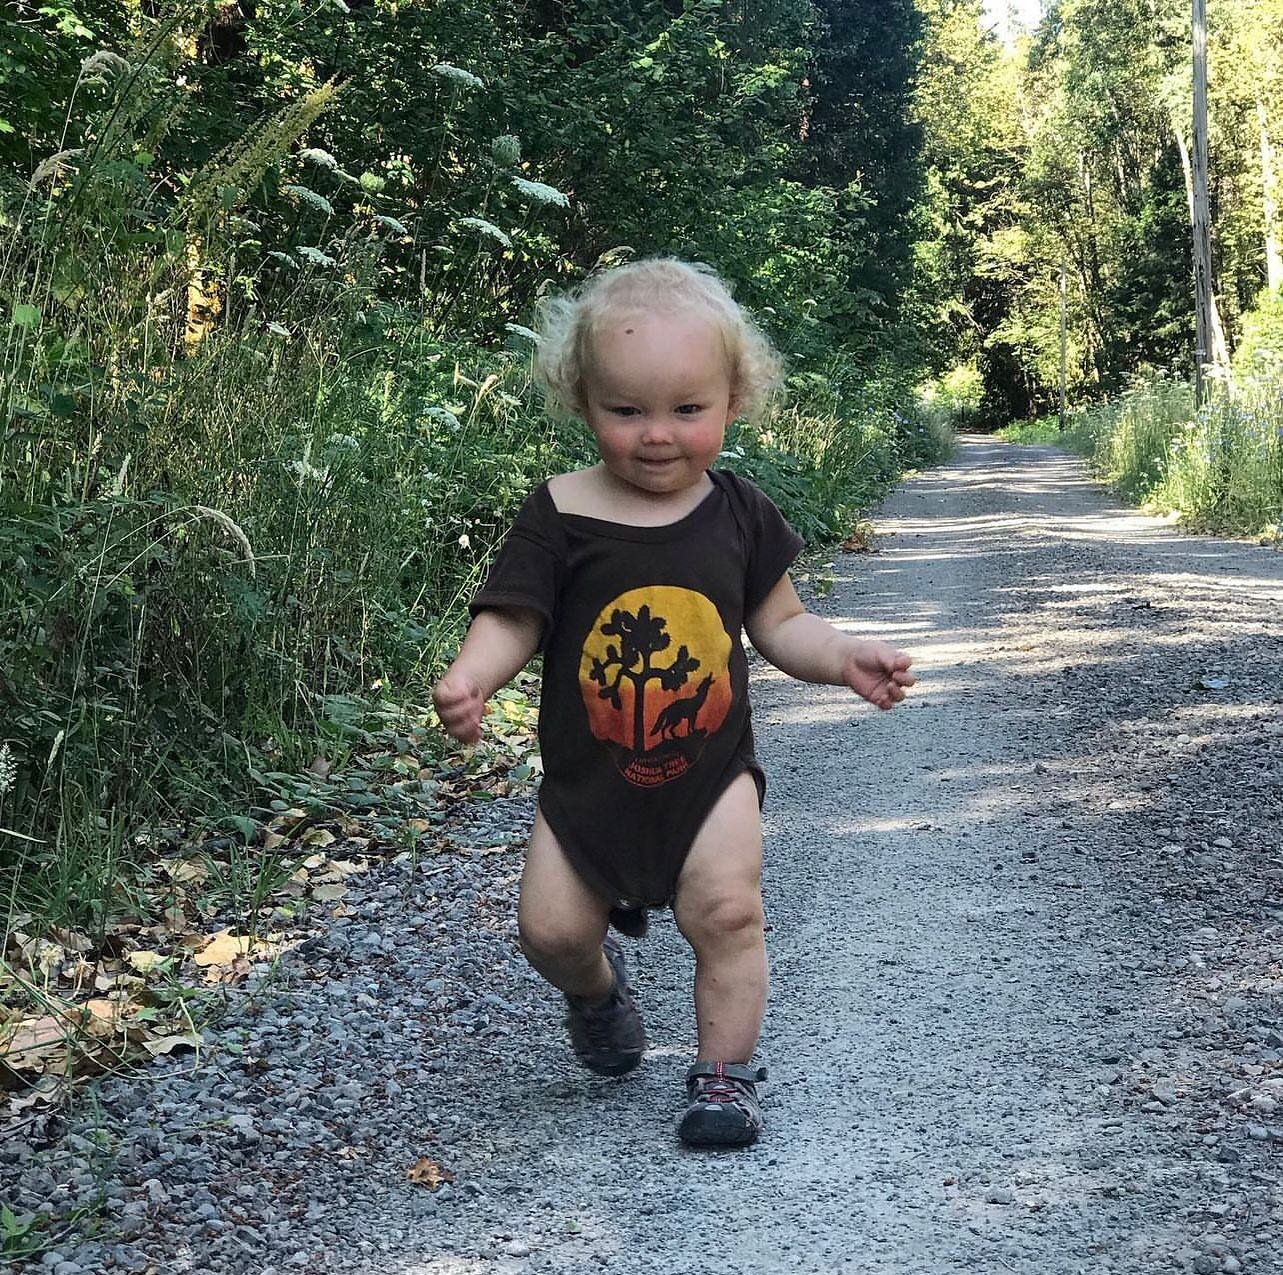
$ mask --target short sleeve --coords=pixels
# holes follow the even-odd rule
[[[558,533],[555,507],[544,483],[528,496],[519,511],[492,564],[486,581],[468,606],[473,617],[487,608],[522,607],[536,611],[545,621],[540,643],[542,649],[554,620],[564,561],[563,539]]]
[[[721,471],[732,498],[738,508],[748,541],[748,565],[746,574],[744,615],[750,616],[765,599],[794,562],[806,542],[789,524],[775,504],[753,483],[727,471]]]

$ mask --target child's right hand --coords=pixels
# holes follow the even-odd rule
[[[471,676],[452,667],[433,688],[433,701],[443,727],[449,735],[464,744],[475,744],[480,738],[480,730],[485,701],[481,686]]]

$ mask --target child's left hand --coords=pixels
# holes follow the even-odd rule
[[[852,644],[843,662],[843,680],[853,691],[880,709],[887,710],[904,700],[906,689],[916,684],[916,678],[908,671],[912,662],[908,655],[887,643],[878,641],[856,640]]]

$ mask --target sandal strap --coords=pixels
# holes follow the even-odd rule
[[[686,1076],[688,1082],[700,1077],[724,1077],[748,1083],[758,1083],[767,1080],[767,1069],[763,1067],[754,1067],[750,1064],[711,1062],[697,1062],[688,1069]]]

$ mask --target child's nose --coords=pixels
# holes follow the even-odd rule
[[[673,423],[667,418],[663,416],[652,416],[647,420],[646,427],[643,433],[644,440],[649,443],[667,441],[673,437]]]

